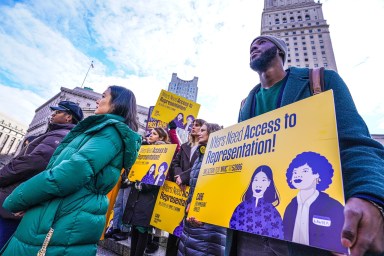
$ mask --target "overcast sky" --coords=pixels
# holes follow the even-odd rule
[[[199,92],[197,101],[201,104],[199,117],[227,126],[236,123],[240,101],[245,98],[253,86],[259,82],[258,75],[249,68],[249,44],[260,32],[261,16],[264,0],[217,0],[191,1],[169,0],[165,1],[151,0],[142,1],[108,0],[81,1],[67,0],[46,0],[20,1],[0,0],[0,111],[27,126],[31,122],[35,109],[60,91],[60,87],[74,88],[81,85],[92,59],[95,68],[90,71],[84,85],[92,88],[97,92],[103,92],[109,84],[121,85],[131,89],[135,94],[139,105],[146,106],[154,105],[161,89],[167,89],[174,71],[182,80],[191,80],[195,76],[199,77]],[[383,80],[384,40],[384,0],[361,1],[357,0],[322,0],[324,16],[329,25],[338,71],[348,85],[360,113],[367,123],[371,133],[384,135],[384,84]]]

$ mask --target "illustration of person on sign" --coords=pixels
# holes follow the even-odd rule
[[[193,122],[195,119],[193,115],[188,115],[186,119],[185,128],[184,127],[185,131],[191,132],[193,124]]]
[[[146,184],[154,184],[155,180],[155,176],[156,164],[152,164],[145,176],[142,178],[141,182],[145,183]]]
[[[173,119],[175,120],[173,120],[178,128],[184,129],[184,114],[182,113],[178,113],[178,115]]]
[[[292,200],[288,205],[285,211],[283,221],[285,239],[294,242],[339,252],[346,252],[346,248],[342,246],[341,242],[340,235],[344,221],[343,205],[322,191],[327,189],[332,182],[332,178],[334,173],[333,167],[325,157],[315,152],[303,152],[295,157],[290,164],[286,173],[287,182],[290,188],[299,190],[298,194]]]
[[[268,165],[263,165],[256,168],[255,172],[253,174],[249,185],[242,198],[242,202],[237,206],[230,220],[229,227],[232,229],[265,236],[282,239],[284,238],[282,220],[281,216],[275,207],[280,203],[279,195],[274,183],[272,170]]]
[[[159,173],[158,174],[155,178],[154,186],[155,185],[162,186],[166,178],[166,176],[165,174],[167,170],[168,166],[169,165],[165,162],[163,162],[160,166],[158,170]]]

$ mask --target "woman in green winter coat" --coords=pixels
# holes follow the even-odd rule
[[[105,224],[105,216],[109,203],[106,195],[117,183],[122,168],[129,169],[136,159],[141,142],[140,136],[136,133],[138,126],[136,115],[136,100],[134,94],[128,89],[117,86],[110,86],[97,102],[96,115],[91,116],[82,121],[66,136],[53,155],[46,170],[20,185],[13,192],[4,202],[3,207],[16,214],[25,214],[15,233],[0,252],[1,256],[30,255],[96,255],[98,242]]]

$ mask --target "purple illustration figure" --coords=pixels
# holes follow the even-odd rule
[[[283,231],[283,227],[281,215],[279,213],[275,208],[280,202],[277,190],[274,183],[272,170],[269,166],[263,165],[256,168],[255,172],[253,174],[249,185],[242,198],[243,201],[237,206],[230,220],[230,228],[250,233],[282,239],[284,238]]]
[[[189,132],[191,132],[193,124],[193,122],[195,119],[193,115],[188,115],[186,119],[186,123],[184,129]]]
[[[297,196],[292,199],[285,211],[283,221],[285,239],[295,242],[338,252],[347,252],[347,249],[341,245],[341,232],[344,221],[343,205],[322,191],[326,190],[332,182],[332,179],[334,171],[332,166],[324,156],[314,152],[303,152],[295,157],[290,164],[286,173],[287,182],[290,188],[299,190]]]
[[[142,179],[141,182],[145,183],[146,184],[154,184],[155,180],[154,176],[156,168],[156,164],[152,164],[150,168],[146,174]]]
[[[158,170],[159,173],[158,174],[155,178],[154,185],[162,186],[165,180],[166,176],[166,174],[165,174],[167,170],[168,166],[169,165],[165,162],[163,162],[160,166]]]
[[[183,221],[183,219],[175,229],[174,228],[173,235],[174,235],[178,237],[180,237],[182,233],[184,225]]]
[[[173,120],[178,128],[184,129],[184,117],[183,113],[179,113],[174,119],[175,120]]]

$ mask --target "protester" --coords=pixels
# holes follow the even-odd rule
[[[141,141],[140,137],[134,130],[138,131],[136,98],[129,89],[117,86],[111,86],[102,94],[102,98],[97,101],[96,115],[91,116],[80,122],[63,140],[54,153],[45,171],[44,171],[18,186],[4,202],[3,207],[16,214],[24,216],[14,235],[0,253],[2,256],[27,255],[74,255],[96,255],[98,242],[103,231],[106,220],[105,216],[108,206],[107,194],[115,185],[120,175],[122,168],[129,169],[137,157]]]
[[[198,156],[198,152],[196,150],[198,146],[198,136],[201,126],[206,122],[202,119],[196,119],[192,121],[192,126],[190,134],[190,139],[187,143],[182,144],[179,151],[172,162],[170,169],[168,173],[169,180],[176,182],[179,187],[183,190],[185,189],[185,186],[189,184],[190,173],[192,165]],[[167,243],[166,256],[177,256],[177,251],[178,237],[172,234],[169,234]]]
[[[201,222],[192,217],[191,218],[185,219],[183,231],[180,238],[177,255],[182,256],[187,256],[220,255],[224,255],[226,235],[226,230],[225,228]],[[199,138],[198,158],[193,165],[190,177],[190,188],[187,201],[186,213],[188,213],[192,199],[202,163],[207,142],[210,134],[221,129],[219,125],[211,123],[206,123],[201,126],[198,138]]]
[[[148,242],[148,238],[153,239],[149,234],[152,230],[150,223],[151,218],[159,190],[158,186],[151,185],[139,182],[136,181],[130,192],[123,216],[123,223],[127,224],[131,226],[131,247],[130,256],[142,256],[146,248]],[[162,128],[153,128],[147,140],[147,142],[154,145],[165,144],[169,143],[167,131]],[[150,249],[155,252],[158,248],[158,239],[157,244],[149,243],[154,245]]]
[[[132,183],[128,179],[128,174],[127,176],[128,171],[124,169],[121,175],[121,182],[119,190],[116,199],[113,210],[113,216],[111,228],[110,226],[105,233],[104,238],[112,238],[117,241],[125,240],[128,239],[130,228],[129,226],[122,223],[122,218],[123,214],[130,191],[132,187]]]
[[[1,206],[7,196],[9,196],[15,188],[23,182],[43,171],[47,166],[50,159],[56,148],[73,127],[83,118],[83,114],[81,108],[75,103],[68,101],[61,101],[58,106],[50,107],[53,111],[46,132],[38,137],[34,136],[27,137],[24,141],[24,145],[19,153],[6,165],[0,169],[0,248],[2,248],[15,231],[21,219],[21,216],[16,216]]]
[[[384,252],[384,221],[383,216],[380,212],[384,205],[384,150],[382,145],[371,138],[366,125],[358,113],[345,83],[335,71],[325,70],[324,74],[325,90],[333,89],[336,115],[345,196],[347,201],[344,212],[345,219],[343,229],[340,235],[341,241],[344,246],[350,248],[352,255],[360,256],[367,252]],[[274,36],[265,35],[257,37],[251,44],[250,51],[250,67],[259,74],[261,83],[252,89],[242,105],[239,115],[240,122],[308,97],[312,95],[309,79],[309,69],[292,67],[284,71],[283,67],[287,54],[287,47],[284,41]],[[330,253],[323,250],[246,233],[228,230],[226,255],[251,255],[257,252],[263,251],[264,255],[290,255],[306,255],[330,255]]]

